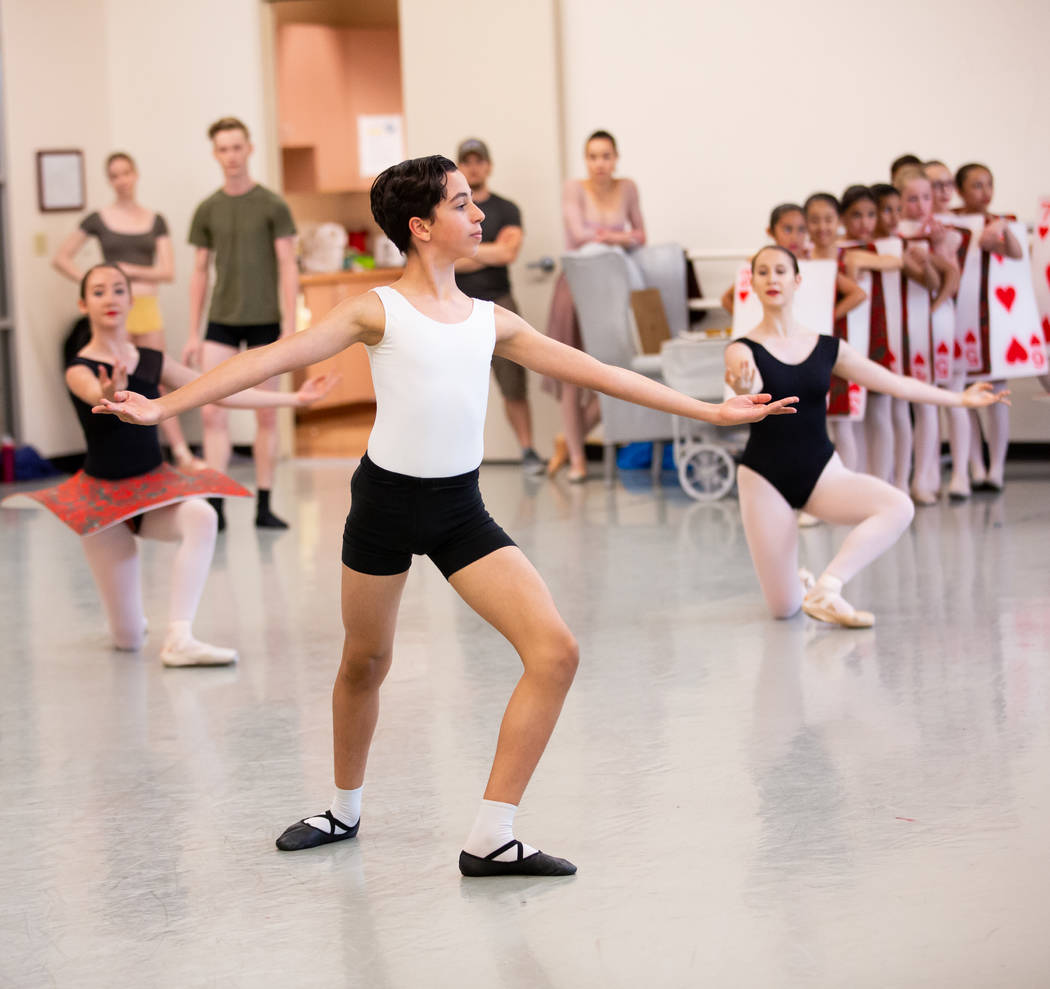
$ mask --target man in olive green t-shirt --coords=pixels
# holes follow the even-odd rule
[[[253,149],[246,126],[235,117],[222,118],[208,129],[215,157],[224,171],[224,186],[198,205],[191,224],[189,242],[197,248],[190,283],[189,333],[183,360],[209,371],[241,348],[263,346],[293,332],[299,279],[294,247],[296,230],[288,205],[277,195],[251,179],[247,161]],[[256,409],[257,431],[253,446],[258,494],[256,527],[287,529],[287,524],[271,512],[269,501],[277,449],[277,409]],[[231,452],[227,411],[213,404],[203,407],[205,461],[211,469],[226,470]],[[214,257],[216,276],[203,342],[200,333],[203,310],[208,287],[210,263]],[[222,499],[210,499],[219,516],[219,529],[225,528]],[[278,380],[274,378],[259,387],[277,389]]]

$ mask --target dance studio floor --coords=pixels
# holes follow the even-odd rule
[[[1050,982],[1046,910],[1050,872],[1050,465],[1012,464],[1006,494],[922,510],[900,544],[849,587],[851,601],[877,613],[877,628],[859,632],[765,617],[733,500],[698,506],[672,485],[654,492],[644,471],[612,488],[524,480],[515,466],[483,468],[486,503],[544,574],[581,644],[582,668],[517,821],[520,837],[580,866],[570,880],[461,880],[455,863],[481,794],[502,708],[516,678],[516,660],[502,640],[463,606],[428,561],[416,561],[403,602],[395,657],[371,760],[359,840],[299,854],[277,853],[272,841],[288,823],[326,807],[331,792],[329,690],[340,652],[339,551],[351,461],[301,461],[282,465],[274,503],[294,524],[289,533],[255,533],[249,503],[232,505],[197,626],[202,637],[241,649],[236,670],[163,670],[157,657],[165,613],[167,546],[146,547],[146,604],[154,632],[142,656],[111,652],[78,541],[43,512],[0,511],[2,658],[0,662],[0,987],[35,987],[553,987],[1046,987]],[[840,533],[824,527],[803,532],[804,560],[817,570]],[[232,472],[251,484],[250,464]]]

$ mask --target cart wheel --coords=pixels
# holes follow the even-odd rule
[[[682,487],[689,496],[699,501],[711,501],[720,499],[732,489],[735,479],[735,466],[731,457],[722,447],[710,444],[700,444],[692,447],[681,459],[678,466],[679,481]]]

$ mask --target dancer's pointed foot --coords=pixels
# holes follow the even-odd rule
[[[874,625],[875,619],[871,612],[857,610],[841,596],[842,582],[836,578],[825,576],[821,577],[803,599],[802,610],[813,619],[850,628],[866,628]]]
[[[568,463],[569,458],[567,442],[564,434],[557,434],[554,439],[554,448],[551,456],[546,466],[547,476],[554,476],[560,469]]]
[[[213,645],[190,637],[166,641],[161,652],[161,663],[167,667],[226,666],[236,663],[238,655],[235,649]]]
[[[937,494],[921,490],[914,486],[911,491],[911,497],[914,503],[919,506],[926,507],[936,505],[938,501]]]

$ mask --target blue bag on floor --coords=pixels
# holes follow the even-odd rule
[[[617,450],[617,467],[622,470],[641,469],[647,469],[652,465],[653,447],[653,442],[636,442],[623,445]],[[661,470],[674,470],[673,447],[672,443],[665,443],[664,448]]]
[[[48,460],[44,458],[31,446],[24,446],[16,449],[14,461],[15,473],[15,479],[19,481],[31,480],[56,476],[60,473]]]

